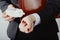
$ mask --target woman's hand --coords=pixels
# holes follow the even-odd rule
[[[28,33],[32,32],[34,28],[34,24],[35,18],[33,15],[29,15],[25,17],[24,17],[21,22],[19,26],[21,32]]]
[[[8,21],[13,21],[15,18],[8,15],[7,14],[6,12],[3,12],[2,17]],[[14,8],[15,7],[11,4],[7,6],[10,8]]]

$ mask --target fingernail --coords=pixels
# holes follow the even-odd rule
[[[25,25],[23,26],[26,27],[27,23],[24,21],[21,22]]]
[[[24,21],[22,21],[22,23],[27,23]]]
[[[31,29],[27,29],[28,33],[30,30]]]

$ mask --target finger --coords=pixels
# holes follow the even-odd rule
[[[33,31],[33,24],[29,27],[31,28],[27,28],[25,31],[25,33],[29,33]]]
[[[29,30],[26,26],[25,28],[23,23],[20,23],[19,27],[21,32],[28,33],[27,28]]]
[[[28,25],[30,25],[30,20],[27,18],[25,18],[20,22],[23,23],[25,27]]]
[[[24,24],[24,27],[28,26],[27,25],[26,20],[25,22],[23,19],[22,24]]]
[[[12,18],[8,21],[12,21],[16,18]]]
[[[22,19],[21,23],[24,24],[24,28],[25,28],[25,33],[28,33],[31,32],[32,30],[31,30],[31,22],[30,19],[28,17],[26,17]],[[31,31],[30,31],[31,30]]]
[[[25,33],[30,33],[31,28],[27,28],[25,31]]]
[[[27,28],[25,31],[25,33],[29,33],[30,29],[31,28]]]
[[[24,32],[26,33],[30,33],[34,30],[32,29],[28,29]]]
[[[21,23],[20,22],[19,27],[20,31],[23,32],[25,31],[24,25]]]
[[[30,29],[30,25],[31,25],[27,20],[23,20],[22,23],[23,24],[25,29],[25,33],[29,33],[28,32]]]
[[[9,17],[8,14],[7,16],[5,12],[2,16],[4,18]]]
[[[9,17],[5,18],[7,21],[11,21],[15,19],[14,17]]]
[[[4,15],[3,18],[5,18],[10,17],[8,15]]]
[[[8,22],[10,17],[5,18],[6,22],[7,20]]]
[[[30,32],[32,32],[34,27],[33,23],[32,22],[31,27],[29,31]]]
[[[11,4],[7,6],[10,8],[14,8],[15,7]]]

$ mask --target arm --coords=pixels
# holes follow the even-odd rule
[[[60,11],[60,0],[51,0],[53,1],[49,0],[51,1],[47,1],[46,5],[44,9],[37,13],[35,13],[31,14],[35,17],[35,25],[33,26],[35,26],[42,23],[48,23],[46,21],[53,19],[57,16]],[[33,19],[34,19],[34,18],[33,17]],[[37,21],[37,19],[38,19],[38,20]]]
[[[41,19],[41,23],[40,24],[42,23],[47,23],[49,21],[47,20],[51,20],[54,19],[59,12],[60,10],[60,2],[59,4],[60,1],[58,0],[55,0],[51,1],[47,1],[47,3],[44,9],[40,12],[37,13],[39,14]],[[47,21],[47,22],[46,22],[46,21]]]
[[[29,33],[33,31],[33,26],[34,28],[33,24],[34,20],[35,22],[39,19],[42,20],[35,25],[38,25],[38,23],[41,24],[48,24],[52,19],[53,21],[58,13],[59,13],[60,8],[59,4],[60,6],[60,1],[58,0],[51,0],[53,1],[50,0],[48,1],[47,2],[45,8],[39,12],[33,15],[29,15],[23,18],[21,22],[21,23],[23,26],[22,27],[24,28],[21,28],[21,24],[19,27],[21,29],[23,30],[21,30],[20,31],[27,33]],[[25,28],[26,26],[26,31],[24,30],[23,29]],[[39,18],[37,20],[37,16],[41,18]],[[27,30],[30,29],[29,31]],[[39,15],[36,15],[37,14]],[[28,24],[29,24],[29,25],[28,26]]]

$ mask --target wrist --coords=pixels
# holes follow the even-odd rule
[[[32,14],[35,18],[34,25],[35,26],[39,24],[41,20],[39,15],[37,14],[39,13],[34,13]]]

